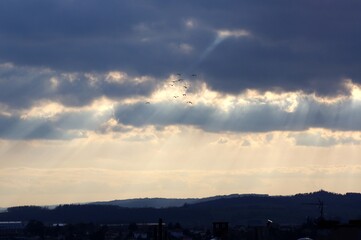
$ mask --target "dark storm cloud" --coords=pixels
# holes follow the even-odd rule
[[[168,21],[174,12],[168,12],[160,7],[164,4],[153,5],[147,1],[118,1],[112,0],[104,2],[95,0],[85,1],[44,1],[40,0],[24,2],[15,0],[0,2],[0,47],[0,59],[18,64],[44,66],[69,71],[100,71],[118,69],[139,73],[164,73],[164,67],[169,68],[172,63],[170,60],[173,55],[166,47],[170,39],[177,40],[182,33],[177,33],[180,23],[173,21]]]
[[[357,83],[361,83],[361,50],[359,43],[361,32],[359,25],[361,21],[361,2],[357,0],[297,0],[293,1],[285,0],[270,1],[246,0],[156,1],[139,0],[109,1],[90,0],[86,1],[5,0],[0,2],[0,60],[4,62],[12,62],[17,65],[46,66],[58,71],[93,71],[98,72],[119,69],[135,75],[167,76],[171,73],[182,71],[194,71],[204,78],[213,89],[228,92],[238,92],[247,88],[254,88],[262,90],[273,89],[315,91],[320,94],[337,94],[346,92],[341,82],[341,78],[350,78]],[[243,29],[249,32],[251,36],[238,38],[230,37],[222,41],[200,61],[200,57],[217,38],[216,30],[222,29],[233,30]],[[187,44],[193,48],[185,55],[181,50],[182,44]],[[185,23],[190,19],[194,20],[194,28],[187,28]]]
[[[29,107],[38,101],[47,100],[58,102],[68,106],[83,106],[90,103],[97,98],[104,96],[114,99],[120,99],[133,96],[147,96],[157,87],[153,81],[136,82],[130,77],[125,77],[124,81],[118,82],[110,80],[107,74],[64,73],[58,72],[51,70],[40,68],[18,67],[6,64],[0,65],[0,102],[14,109]]]
[[[183,104],[170,105],[168,104],[150,104],[119,105],[115,110],[115,116],[118,121],[126,125],[132,125],[138,127],[149,125],[153,125],[162,127],[169,125],[184,125],[193,126],[211,132],[258,132],[281,131],[303,131],[312,128],[319,128],[344,131],[361,131],[361,103],[357,101],[346,100],[331,104],[319,102],[310,97],[304,97],[299,100],[298,106],[292,111],[287,111],[276,104],[260,102],[251,103],[234,107],[227,111],[221,109],[214,106],[198,105],[194,105],[190,107]]]

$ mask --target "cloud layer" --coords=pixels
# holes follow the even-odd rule
[[[139,135],[142,129],[152,128],[156,131],[175,126],[181,126],[199,129],[206,132],[217,133],[242,133],[295,132],[290,137],[296,139],[296,144],[303,145],[310,145],[329,146],[337,144],[359,144],[359,140],[352,137],[323,136],[316,132],[306,133],[313,129],[321,129],[339,132],[360,132],[361,112],[361,101],[356,96],[327,100],[318,98],[313,95],[307,95],[300,93],[289,93],[285,95],[270,94],[253,96],[244,95],[234,96],[216,96],[207,100],[203,95],[208,95],[198,89],[187,95],[176,99],[168,92],[157,94],[166,96],[162,99],[156,99],[157,92],[149,96],[150,102],[145,102],[143,98],[135,98],[131,101],[111,101],[99,102],[97,94],[87,96],[95,103],[81,107],[67,106],[45,101],[42,105],[16,111],[0,112],[0,137],[7,139],[67,139],[87,137],[87,133],[104,134],[112,134],[132,132]],[[186,102],[187,97],[194,99],[191,105]]]
[[[2,64],[0,67],[0,103],[15,109],[28,108],[42,101],[49,101],[58,102],[66,106],[70,106],[79,107],[91,104],[95,100],[99,98],[104,97],[111,99],[121,99],[135,97],[147,97],[156,87],[155,81],[150,78],[141,78],[133,77],[121,72],[110,72],[101,74],[93,73],[77,73],[59,72],[44,68],[17,67],[10,64]]]
[[[297,107],[291,111],[281,105],[266,101],[250,102],[243,104],[236,104],[232,106],[230,110],[225,110],[218,106],[200,104],[196,104],[191,106],[183,104],[175,104],[171,105],[166,103],[148,105],[142,104],[122,105],[116,106],[115,115],[118,121],[124,124],[136,126],[153,125],[159,126],[176,125],[191,125],[202,129],[206,131],[217,132],[227,131],[234,132],[257,132],[280,131],[300,131],[307,130],[311,128],[321,128],[345,131],[360,131],[361,113],[361,102],[353,100],[349,98],[332,103],[321,102],[314,98],[309,96],[300,96],[296,101]]]
[[[84,131],[94,131],[99,133],[123,131],[129,127],[141,128],[149,126],[164,127],[178,125],[194,127],[210,132],[248,132],[303,131],[314,128],[344,131],[360,131],[360,102],[352,94],[352,87],[361,82],[360,62],[361,58],[357,41],[361,36],[361,31],[357,24],[360,18],[361,3],[355,0],[339,1],[292,1],[283,0],[270,4],[251,0],[207,1],[151,1],[119,1],[111,0],[103,3],[93,0],[87,2],[31,0],[24,3],[17,0],[0,2],[0,129],[0,135],[4,138],[17,139],[28,138],[65,139],[83,136]],[[193,95],[193,105],[156,97],[162,88],[173,80],[178,72],[187,80],[189,89],[181,93],[178,89],[174,96],[184,94]],[[231,96],[234,100],[225,107],[221,100],[202,101],[201,84],[221,99]],[[247,89],[254,89],[265,96],[268,91],[278,95],[278,102],[271,99],[245,98]],[[58,104],[56,111],[47,117],[29,114],[48,104]],[[100,113],[94,103],[100,99],[112,101],[106,114]],[[312,93],[331,96],[331,104],[317,99]],[[283,96],[281,92],[293,95],[292,99]],[[348,94],[340,99],[332,97],[340,94]],[[166,88],[165,94],[173,96],[170,90]],[[152,105],[143,103],[152,100]]]

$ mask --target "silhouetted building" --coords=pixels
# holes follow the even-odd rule
[[[318,229],[317,233],[318,239],[323,240],[333,240],[344,239],[357,240],[361,240],[361,220],[352,220],[347,224],[337,224],[335,223],[320,227]]]
[[[19,221],[9,221],[5,222],[0,222],[0,237],[6,236],[10,236],[19,234],[23,233],[25,227],[23,223]]]
[[[228,222],[214,222],[213,225],[213,236],[217,239],[223,240],[227,240],[228,238]]]
[[[158,225],[155,226],[154,231],[154,240],[167,240],[165,228],[165,224],[164,224],[162,219],[160,218],[158,222]]]

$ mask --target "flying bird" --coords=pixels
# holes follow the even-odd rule
[[[150,104],[149,100],[148,102],[147,100],[146,104]]]
[[[190,75],[193,77],[194,77],[198,76],[195,74]]]
[[[174,96],[174,98],[178,98],[180,96]]]
[[[192,105],[193,103],[190,101],[187,102],[187,103]]]
[[[183,96],[186,96],[186,93],[184,93]]]
[[[181,73],[177,73],[176,75],[181,76]]]

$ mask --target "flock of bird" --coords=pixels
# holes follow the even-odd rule
[[[182,96],[183,98],[187,96],[187,91],[189,87],[189,83],[188,85],[184,78],[182,78],[182,74],[180,73],[176,73],[177,77],[179,77],[175,80],[172,80],[169,84],[170,87],[177,87],[180,89],[182,89]],[[193,105],[193,102],[191,101],[186,101],[186,104]],[[174,95],[173,98],[176,99],[180,98],[180,95]],[[189,75],[193,78],[198,77],[196,76],[198,75],[194,74]],[[146,104],[150,104],[149,100],[148,102],[147,100]]]

